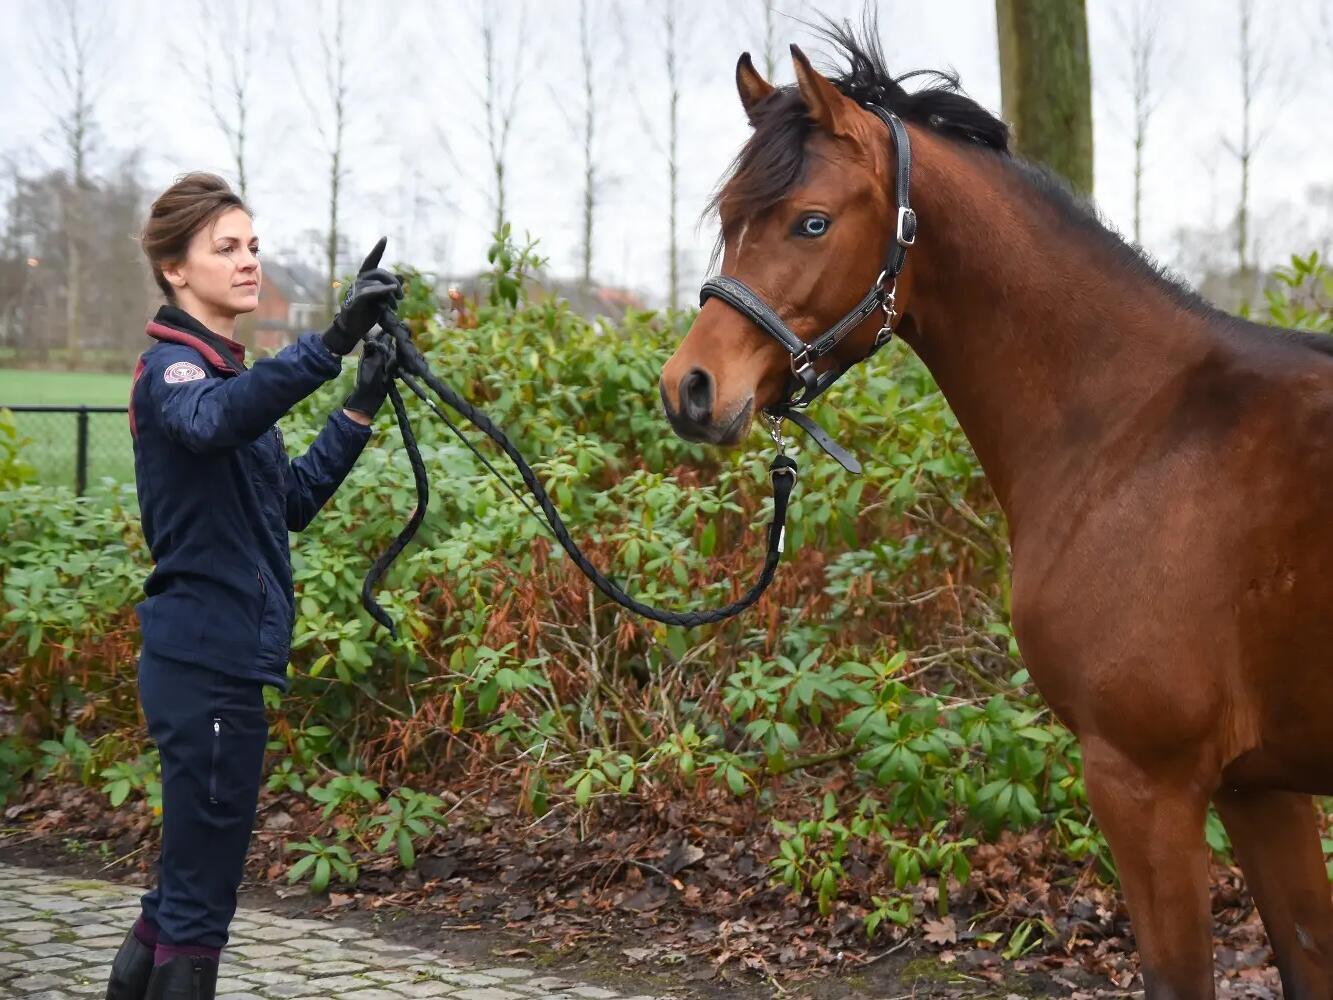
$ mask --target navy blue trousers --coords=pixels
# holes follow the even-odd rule
[[[260,682],[156,656],[145,650],[139,659],[139,694],[151,737],[159,750],[162,768],[162,844],[158,885],[141,899],[144,917],[157,925],[162,943],[222,948],[226,943],[254,823],[268,730]]]

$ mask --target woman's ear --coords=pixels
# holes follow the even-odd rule
[[[187,281],[183,273],[184,261],[169,263],[162,263],[161,270],[164,276],[171,285],[176,288],[183,288],[187,286]]]

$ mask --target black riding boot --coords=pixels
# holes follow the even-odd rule
[[[219,963],[208,958],[180,956],[154,968],[147,986],[146,1000],[214,1000]]]
[[[126,936],[113,961],[105,1000],[144,1000],[147,986],[154,962],[154,949],[141,943],[131,930]]]

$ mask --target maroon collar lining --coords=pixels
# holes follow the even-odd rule
[[[213,367],[232,374],[239,374],[241,369],[237,366],[244,364],[245,346],[220,335],[216,335],[218,339],[235,359],[235,364],[200,337],[154,321],[149,321],[146,327],[146,334],[159,340],[182,344],[199,351]]]

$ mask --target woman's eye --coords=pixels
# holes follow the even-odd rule
[[[796,235],[814,238],[825,235],[830,225],[830,220],[824,215],[807,215],[799,220],[796,227]]]
[[[218,251],[219,253],[228,254],[232,253],[233,247],[229,245],[225,245],[220,247]]]

